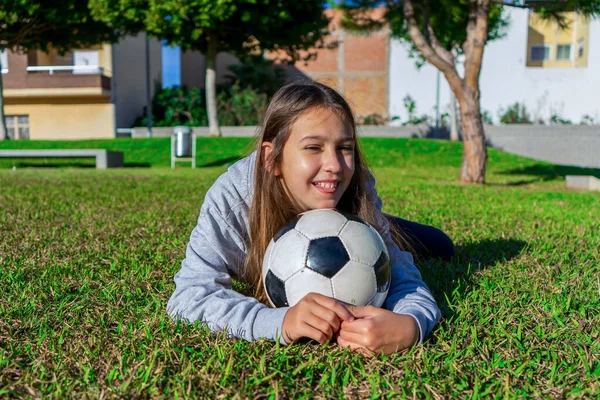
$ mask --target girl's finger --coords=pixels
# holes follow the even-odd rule
[[[342,304],[336,300],[326,296],[320,295],[314,297],[314,301],[320,305],[334,312],[341,320],[346,321],[351,321],[355,319],[351,312]]]
[[[325,307],[319,305],[315,305],[310,311],[317,317],[327,322],[332,328],[333,332],[337,332],[340,328],[341,322],[339,318],[336,313],[329,309]]]
[[[311,314],[305,318],[303,322],[313,328],[318,330],[324,334],[329,340],[333,336],[334,330],[330,324],[326,321],[313,314]]]
[[[339,336],[337,338],[337,342],[340,347],[344,348],[348,347],[351,351],[360,353],[366,356],[373,356],[375,353],[364,347],[350,341],[348,341]]]
[[[329,338],[320,330],[312,326],[307,323],[305,323],[301,326],[300,333],[303,337],[307,337],[315,340],[321,344],[322,344],[326,343]]]
[[[366,340],[365,335],[357,332],[348,331],[344,329],[342,329],[338,334],[338,338],[340,338],[348,342],[351,342],[361,346],[365,346],[366,348]]]

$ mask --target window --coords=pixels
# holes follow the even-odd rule
[[[548,45],[532,45],[531,48],[530,60],[533,61],[542,61],[549,60],[550,58],[550,46]]]
[[[557,47],[556,60],[570,60],[571,58],[571,45],[569,44],[558,44]]]
[[[584,56],[584,52],[585,44],[584,39],[580,39],[578,42],[578,57],[580,58]]]
[[[29,115],[7,115],[5,119],[9,138],[13,140],[25,140],[29,139]]]
[[[0,53],[1,73],[7,73],[8,71],[8,59],[6,50],[1,50]]]

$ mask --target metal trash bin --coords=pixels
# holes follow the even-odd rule
[[[173,134],[175,137],[175,157],[188,157],[192,156],[192,128],[185,126],[176,126],[173,130]]]

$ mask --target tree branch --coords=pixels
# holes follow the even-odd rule
[[[411,0],[404,0],[403,5],[404,16],[408,25],[408,32],[414,44],[426,59],[443,73],[458,98],[463,97],[462,88],[462,80],[458,74],[455,65],[450,63],[437,53],[429,44],[421,32],[417,24],[414,13],[414,9]],[[436,37],[435,39],[438,47],[442,47]]]
[[[488,30],[489,0],[471,0],[471,8],[467,30],[467,48],[465,52],[466,57],[465,64],[465,75],[464,80],[466,85],[471,88],[478,91],[478,84],[481,68],[484,49],[487,39]]]
[[[431,45],[435,52],[445,61],[452,65],[455,65],[455,57],[446,49],[442,46],[433,29],[429,24],[428,29],[429,37]]]

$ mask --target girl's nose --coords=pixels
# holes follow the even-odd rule
[[[325,151],[324,154],[323,166],[326,171],[335,173],[339,172],[342,168],[343,158],[341,160],[341,154],[335,151]]]

